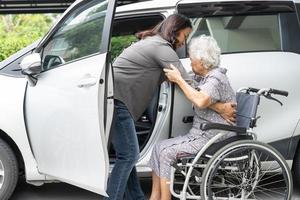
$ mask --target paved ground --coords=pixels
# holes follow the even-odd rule
[[[17,187],[13,195],[10,200],[97,200],[102,199],[100,196],[88,191],[66,184],[62,183],[58,183],[44,184],[43,186],[37,187],[26,183],[25,181],[21,180],[17,186]],[[141,181],[143,189],[148,196],[149,196],[151,188],[151,180],[149,179],[144,179]]]
[[[64,183],[58,183],[46,184],[40,187],[36,187],[25,183],[24,181],[20,181],[13,196],[12,196],[11,200],[98,200],[102,198],[95,194]],[[152,180],[148,179],[141,180],[143,189],[148,197],[151,189],[151,181]],[[300,186],[294,185],[294,194],[292,200],[300,200]]]

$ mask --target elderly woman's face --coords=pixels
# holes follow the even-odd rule
[[[185,42],[192,30],[192,29],[188,27],[188,28],[183,29],[178,32],[177,38],[178,44],[177,42],[176,48],[179,48],[184,45]]]
[[[200,59],[190,58],[191,62],[191,66],[194,73],[198,75],[205,75],[207,73],[207,69],[205,68],[204,67]]]

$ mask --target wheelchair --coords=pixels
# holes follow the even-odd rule
[[[257,141],[256,135],[253,130],[259,117],[257,117],[257,110],[261,95],[271,100],[275,100],[282,105],[283,104],[271,95],[277,95],[288,96],[288,92],[267,88],[259,89],[247,87],[237,90],[237,125],[235,126],[213,123],[203,123],[200,128],[204,131],[214,129],[220,132],[215,136],[195,155],[190,155],[177,158],[176,162],[172,163],[171,171],[170,188],[172,196],[183,200],[188,199],[226,199],[230,200],[237,199],[291,199],[293,188],[293,183],[290,169],[285,160],[278,151],[268,144]],[[236,135],[220,141],[220,138],[233,131]]]

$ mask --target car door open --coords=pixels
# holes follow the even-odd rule
[[[113,111],[112,86],[112,70],[108,69],[110,65],[108,53],[111,26],[115,8],[115,1],[94,0],[90,1],[79,1],[62,19],[36,49],[41,55],[42,64],[41,68],[42,72],[36,76],[37,82],[35,86],[27,86],[25,102],[25,112],[28,135],[34,155],[36,159],[39,172],[53,178],[97,193],[106,196],[106,189],[109,167],[109,162],[107,150],[107,139]]]

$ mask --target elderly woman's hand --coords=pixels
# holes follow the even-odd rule
[[[220,114],[229,124],[234,125],[236,121],[236,104],[231,102],[226,102],[228,103],[224,103],[223,106],[222,112]]]
[[[177,83],[175,82],[177,82],[182,79],[181,73],[179,71],[174,65],[170,64],[170,69],[166,68],[163,69],[165,73],[165,74],[169,81]]]

